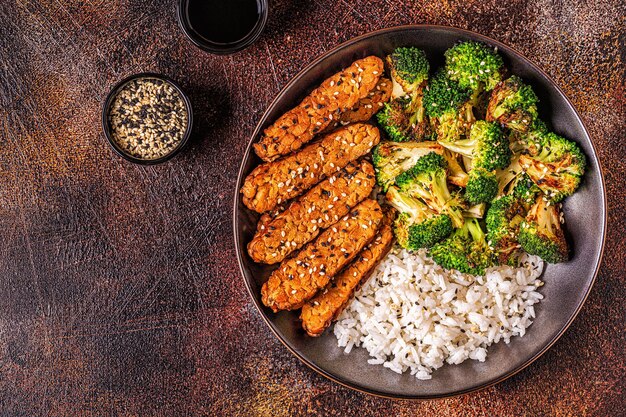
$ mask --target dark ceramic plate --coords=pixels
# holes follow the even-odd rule
[[[238,178],[234,209],[234,232],[237,255],[246,286],[259,312],[270,328],[287,348],[307,365],[329,378],[346,386],[375,395],[398,398],[425,399],[453,396],[484,388],[504,380],[530,364],[551,347],[570,325],[580,310],[593,285],[602,255],[606,225],[606,205],[604,184],[596,152],[582,121],[564,94],[543,71],[510,47],[482,35],[454,28],[433,26],[406,26],[382,30],[356,38],[339,46],[311,63],[283,89],[260,120],[244,156]],[[532,85],[540,98],[540,115],[554,131],[579,143],[588,157],[588,171],[578,192],[564,203],[569,241],[573,243],[572,260],[566,263],[548,266],[542,276],[545,283],[540,292],[546,297],[536,308],[537,318],[522,338],[513,338],[510,344],[500,343],[489,347],[487,360],[482,363],[470,360],[458,365],[447,365],[432,374],[432,380],[420,381],[408,374],[399,375],[385,368],[366,364],[368,357],[366,350],[356,348],[349,354],[344,354],[331,330],[316,338],[307,337],[301,329],[297,312],[281,312],[275,315],[261,304],[260,289],[272,269],[255,263],[247,256],[246,245],[254,233],[258,216],[245,207],[238,192],[246,176],[260,161],[249,146],[259,138],[263,129],[298,102],[324,79],[357,59],[373,54],[382,57],[401,46],[416,46],[425,50],[433,68],[442,64],[443,52],[458,41],[467,39],[481,41],[498,48],[509,69]]]

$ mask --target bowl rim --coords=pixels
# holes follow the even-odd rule
[[[402,25],[375,30],[350,39],[334,47],[317,57],[291,78],[266,108],[248,141],[239,169],[234,197],[233,216],[233,232],[236,254],[241,276],[253,304],[265,323],[281,343],[306,366],[334,382],[353,390],[381,398],[421,401],[456,397],[479,391],[493,386],[515,375],[530,366],[554,345],[568,329],[576,318],[587,300],[596,281],[603,258],[606,241],[606,234],[608,215],[606,188],[602,165],[595,145],[582,118],[570,100],[553,78],[540,68],[537,64],[515,48],[487,36],[474,31],[453,26],[422,24]],[[238,232],[239,220],[238,211],[240,195],[239,189],[245,174],[245,163],[250,154],[254,140],[262,130],[262,123],[268,116],[270,112],[282,98],[301,77],[327,58],[343,49],[368,38],[388,33],[415,29],[424,30],[432,29],[453,31],[460,35],[480,40],[493,46],[506,48],[526,61],[532,69],[545,78],[564,99],[582,128],[584,133],[589,140],[598,168],[602,197],[602,220],[601,245],[590,283],[582,300],[570,318],[549,343],[532,356],[521,365],[485,383],[474,386],[464,390],[438,395],[414,395],[392,394],[367,388],[345,380],[318,366],[290,347],[274,327],[256,298],[253,289],[245,276],[245,270]]]
[[[105,100],[102,106],[102,110],[101,121],[104,134],[110,146],[115,152],[115,153],[128,161],[142,165],[155,165],[169,160],[178,154],[186,145],[191,135],[193,124],[193,111],[190,99],[177,82],[165,75],[151,72],[141,72],[129,76],[119,81],[112,87]],[[110,108],[113,100],[125,85],[131,81],[143,78],[150,79],[157,79],[165,82],[171,85],[181,96],[185,104],[187,112],[187,126],[182,138],[177,146],[169,153],[159,158],[153,159],[143,159],[135,157],[125,152],[113,139],[110,125],[108,119]]]

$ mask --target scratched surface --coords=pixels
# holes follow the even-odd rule
[[[174,1],[110,0],[0,1],[0,318],[0,416],[161,416],[212,415],[253,416],[331,415],[568,415],[625,416],[624,390],[625,371],[625,216],[626,207],[624,134],[626,114],[624,2],[619,0],[510,2],[495,0],[465,1],[273,0],[268,28],[258,43],[235,56],[217,57],[203,53],[186,41],[176,24]],[[518,48],[553,76],[578,108],[598,148],[609,190],[609,231],[603,267],[586,306],[566,335],[531,367],[507,381],[481,392],[447,400],[422,403],[400,402],[370,397],[331,383],[298,362],[269,331],[249,301],[236,265],[231,232],[231,203],[238,164],[255,123],[277,92],[305,63],[339,43],[370,30],[407,23],[449,24],[482,32]],[[130,164],[111,153],[100,130],[100,106],[111,85],[125,76],[142,71],[162,72],[178,80],[191,96],[196,116],[193,142],[180,156],[161,166],[143,167]]]

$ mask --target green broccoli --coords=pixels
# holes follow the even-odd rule
[[[446,70],[449,77],[458,82],[461,87],[469,89],[473,91],[480,90],[491,91],[501,81],[504,70],[504,64],[502,59],[495,51],[484,44],[472,41],[466,41],[458,44],[445,52],[446,66]]]
[[[535,201],[538,196],[543,195],[542,191],[532,180],[526,173],[521,173],[514,181],[510,189],[510,194],[518,198],[521,203],[528,209]]]
[[[534,121],[526,132],[523,132],[512,130],[510,134],[510,148],[513,153],[519,153],[526,152],[535,153],[537,148],[544,139],[545,134],[548,133],[547,125],[541,120],[537,118]]]
[[[443,157],[436,153],[430,153],[419,159],[417,163],[409,170],[399,175],[396,179],[396,183],[401,191],[412,197],[422,199],[431,209],[440,214],[445,214],[449,215],[452,221],[453,225],[457,228],[463,225],[462,211],[464,207],[461,199],[451,194],[448,188],[446,178],[445,161]]]
[[[526,218],[527,209],[516,196],[509,195],[500,197],[493,202],[487,213],[486,221],[487,231],[487,239],[490,247],[494,250],[499,264],[506,264],[512,266],[517,266],[520,254],[520,245],[517,238],[521,222]]]
[[[447,239],[433,246],[429,252],[434,261],[441,266],[447,269],[455,269],[461,272],[477,275],[483,275],[486,269],[494,265],[493,254],[487,243],[485,234],[477,220],[472,218],[466,218],[462,228],[458,229]]]
[[[472,166],[483,168],[490,171],[497,169],[503,169],[509,165],[511,157],[511,152],[509,146],[509,141],[503,134],[502,130],[497,124],[484,121],[478,121],[472,125],[468,139],[452,141],[437,139],[440,144],[450,150],[472,159]]]
[[[428,62],[425,52],[418,48],[414,47],[401,47],[394,50],[386,59],[388,65],[390,69],[391,77],[394,84],[394,97],[400,97],[417,93],[421,93],[425,83],[427,81],[430,68],[429,60]]]
[[[377,183],[386,191],[388,187],[394,183],[397,176],[414,166],[420,158],[432,152],[443,153],[443,148],[435,142],[427,142],[406,142],[402,143],[392,142],[382,142],[374,148],[373,155],[373,161],[376,173]]]
[[[548,263],[557,263],[567,261],[569,257],[569,249],[561,225],[562,219],[562,215],[556,205],[552,204],[543,197],[539,197],[528,213],[525,220],[521,222],[519,232],[518,239],[521,246],[527,253],[538,256]]]
[[[512,183],[513,184],[519,176],[523,174],[522,168],[519,162],[519,154],[512,155],[512,157],[509,165],[505,169],[496,169],[496,176],[498,183],[498,196],[501,196],[509,194],[513,187]]]
[[[387,58],[394,87],[392,94],[393,98],[390,102],[386,103],[383,109],[376,115],[378,123],[387,134],[391,140],[398,142],[414,140],[422,140],[428,133],[428,124],[425,116],[423,104],[423,91],[428,79],[429,65],[424,52],[418,48],[411,47],[407,48],[398,48],[391,54]]]
[[[399,142],[422,140],[428,134],[429,126],[425,119],[421,96],[412,98],[404,97],[394,99],[386,103],[382,109],[376,115],[376,119],[378,124],[392,141]]]
[[[457,155],[447,149],[441,148],[443,151],[443,156],[445,160],[447,167],[448,176],[447,177],[448,182],[455,185],[459,187],[466,187],[469,179],[469,176],[458,160]]]
[[[486,115],[486,121],[496,121],[510,129],[523,132],[527,132],[538,116],[537,104],[539,100],[530,86],[523,83],[523,82],[518,76],[511,76],[510,78],[498,84],[492,92]]]
[[[535,183],[552,201],[557,202],[574,193],[579,186],[586,168],[586,158],[580,147],[574,142],[552,133],[546,133],[542,138],[536,149],[531,149],[532,154],[521,154],[520,159],[520,164],[522,168]]]
[[[489,203],[498,195],[498,180],[495,172],[487,170],[481,167],[471,169],[465,192],[465,199],[471,204]]]
[[[471,94],[470,90],[461,88],[456,81],[449,79],[443,71],[439,71],[432,77],[424,94],[423,100],[425,112],[430,118],[431,124],[438,140],[442,140],[452,142],[468,135],[470,127],[474,123],[475,119],[472,108]]]
[[[432,210],[425,204],[419,200],[410,197],[402,193],[395,187],[391,187],[387,193],[386,198],[389,203],[398,210],[399,214],[395,222],[394,229],[399,244],[403,247],[410,250],[417,250],[421,248],[428,248],[449,236],[453,230],[452,222],[449,216],[444,214],[438,214]]]
[[[481,203],[479,204],[473,205],[464,210],[463,211],[462,213],[465,218],[474,218],[481,219],[484,217],[486,209],[486,205],[485,203]]]

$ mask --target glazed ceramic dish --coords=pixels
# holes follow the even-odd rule
[[[250,140],[239,171],[234,209],[234,232],[237,255],[246,286],[260,314],[273,332],[289,350],[310,367],[336,382],[367,393],[393,398],[428,399],[458,395],[484,388],[504,380],[530,364],[554,344],[570,325],[579,312],[593,285],[602,256],[606,225],[606,204],[604,182],[595,149],[578,114],[558,86],[539,68],[510,47],[479,34],[449,27],[429,26],[405,26],[377,31],[346,42],[312,62],[283,89],[260,120]],[[243,205],[239,191],[245,178],[259,162],[250,145],[257,141],[265,128],[304,97],[327,77],[358,59],[372,54],[383,57],[399,46],[415,46],[425,50],[433,68],[442,65],[443,52],[460,40],[475,40],[497,47],[511,72],[520,76],[533,87],[541,101],[540,116],[556,132],[579,143],[588,157],[588,169],[582,185],[576,194],[566,200],[564,207],[568,240],[574,242],[572,258],[569,262],[547,266],[542,277],[546,284],[539,290],[545,297],[536,308],[537,317],[524,336],[513,338],[510,344],[500,343],[490,346],[486,362],[469,361],[453,366],[447,365],[432,374],[432,380],[421,381],[407,373],[400,375],[381,367],[367,364],[368,354],[364,349],[356,348],[348,355],[339,347],[331,328],[318,338],[308,337],[301,328],[297,312],[273,313],[261,304],[261,286],[274,268],[254,263],[247,254],[246,245],[254,234],[258,216]]]

